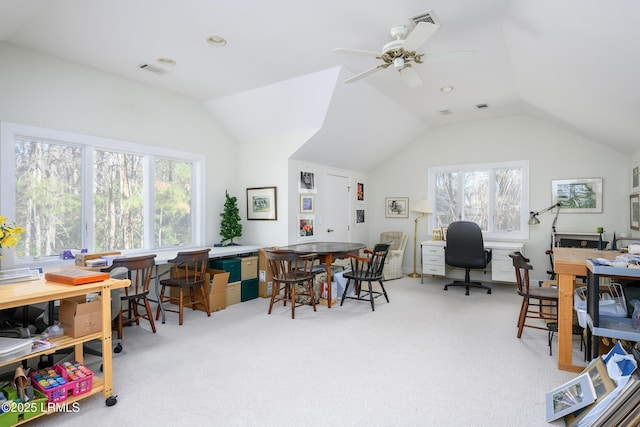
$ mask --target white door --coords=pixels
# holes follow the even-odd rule
[[[335,242],[346,242],[350,241],[350,227],[349,181],[349,177],[327,174],[325,177],[326,188],[325,199],[325,209],[324,233],[326,241]]]

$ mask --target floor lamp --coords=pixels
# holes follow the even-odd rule
[[[414,231],[413,264],[413,272],[407,276],[414,278],[420,278],[422,274],[418,274],[416,270],[417,250],[417,234],[418,222],[420,218],[424,217],[427,213],[432,213],[431,208],[427,199],[423,197],[412,207],[412,211],[420,214],[415,219]]]

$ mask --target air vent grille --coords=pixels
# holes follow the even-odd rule
[[[144,63],[139,65],[138,64],[138,68],[142,70],[148,71],[154,73],[158,75],[162,75],[167,73],[167,71],[163,68]]]
[[[483,104],[477,104],[476,107],[478,109],[484,109],[489,107],[489,105],[485,103],[481,103]]]
[[[427,11],[411,17],[409,17],[409,20],[415,24],[413,25],[416,25],[421,22],[426,22],[431,24],[440,25],[440,24],[437,18],[432,10]]]
[[[442,110],[438,111],[441,115],[449,115],[453,114],[451,110],[445,109],[446,110]]]

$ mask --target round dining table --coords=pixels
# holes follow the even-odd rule
[[[278,248],[284,250],[290,250],[296,253],[303,254],[308,254],[313,253],[317,254],[325,266],[329,283],[331,280],[331,265],[335,259],[345,258],[349,254],[357,255],[361,249],[366,247],[364,243],[341,242],[309,242],[307,243],[302,243],[285,246]],[[328,290],[327,307],[331,309],[332,299],[332,286],[328,285]]]

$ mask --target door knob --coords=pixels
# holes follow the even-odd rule
[[[334,231],[334,230],[329,228],[328,230],[327,228],[327,232],[329,233]]]

